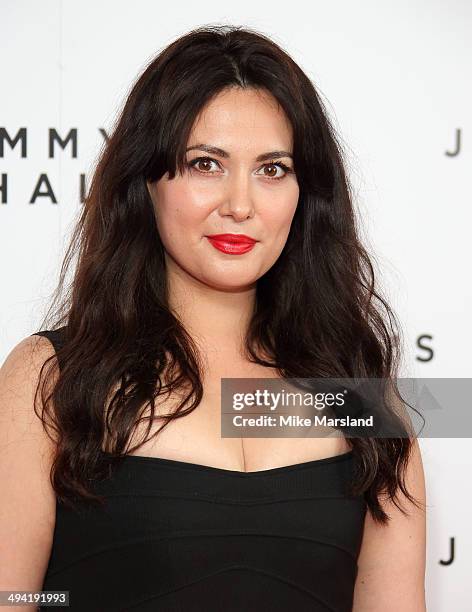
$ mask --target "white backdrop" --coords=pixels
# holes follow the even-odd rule
[[[56,282],[67,239],[80,206],[80,176],[85,175],[87,185],[102,142],[100,127],[108,131],[132,84],[146,62],[178,35],[204,23],[229,23],[254,27],[280,43],[313,79],[346,146],[349,175],[355,187],[358,209],[364,220],[365,237],[374,252],[383,285],[404,328],[406,345],[404,376],[431,377],[471,377],[471,310],[470,263],[472,187],[470,183],[472,118],[471,52],[472,48],[472,4],[466,0],[411,0],[350,2],[341,0],[303,2],[299,0],[263,2],[240,0],[232,5],[184,1],[168,4],[149,0],[119,1],[3,0],[0,4],[0,59],[1,73],[0,126],[12,139],[22,127],[27,131],[27,156],[22,158],[20,142],[12,149],[6,140],[0,160],[0,257],[2,298],[0,304],[0,357],[1,361],[19,340],[36,330]],[[472,461],[468,431],[462,439],[421,439],[427,483],[428,525],[427,599],[429,612],[472,611],[471,563],[472,559],[471,527],[468,518]],[[63,150],[56,146],[55,158],[48,155],[49,129],[55,129],[63,139],[73,128],[77,128],[78,156],[73,158],[71,143]],[[58,203],[41,196],[30,202],[41,175],[46,173]],[[456,548],[453,563],[440,564],[450,557],[451,537]]]

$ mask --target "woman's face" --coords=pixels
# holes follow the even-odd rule
[[[232,290],[246,288],[254,284],[277,260],[286,242],[298,201],[299,189],[290,154],[293,150],[291,125],[273,97],[261,90],[248,90],[233,88],[221,92],[203,108],[193,127],[187,144],[186,171],[169,180],[167,173],[157,182],[147,184],[154,206],[158,230],[165,249],[166,263],[168,274],[183,272],[199,282],[221,290]],[[217,240],[207,237],[220,234],[243,234],[257,241],[251,248],[243,246],[236,247],[225,238]]]

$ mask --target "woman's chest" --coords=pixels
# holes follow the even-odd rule
[[[351,450],[346,440],[338,431],[325,429],[324,435],[296,437],[287,432],[287,437],[223,437],[221,432],[222,410],[222,378],[280,378],[276,371],[254,364],[244,366],[222,363],[213,365],[211,376],[207,376],[204,383],[202,401],[193,411],[181,418],[174,418],[153,438],[131,453],[138,456],[160,457],[175,460],[246,472],[275,468],[335,456]],[[176,397],[163,399],[156,404],[156,415],[174,413],[183,396],[179,396],[179,401]],[[165,422],[160,417],[151,428],[151,436]],[[144,425],[137,430],[137,436],[143,436]]]

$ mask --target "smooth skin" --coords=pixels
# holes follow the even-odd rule
[[[198,344],[206,361],[206,387],[217,387],[220,376],[264,376],[264,369],[249,364],[243,352],[243,338],[253,310],[257,280],[275,263],[285,245],[298,201],[299,189],[291,157],[293,146],[291,124],[273,98],[266,92],[233,88],[220,93],[202,111],[191,131],[188,146],[187,161],[196,163],[170,181],[166,175],[148,187],[166,254],[170,306]],[[0,568],[0,590],[15,589],[41,590],[51,548],[55,518],[55,496],[48,479],[53,448],[33,410],[32,396],[41,362],[54,351],[46,338],[26,338],[11,351],[0,371],[0,484],[3,494],[0,510],[0,541],[3,547]],[[425,610],[424,589],[425,555],[425,515],[406,504],[411,516],[407,520],[385,501],[385,509],[393,517],[388,527],[377,527],[367,515],[355,591],[354,612],[421,612]],[[221,440],[217,420],[220,416],[218,396],[210,393],[198,409],[165,428],[155,456],[171,456],[171,450],[180,454],[172,458],[231,469],[253,471],[331,456],[349,449],[343,438]],[[254,248],[244,255],[227,255],[215,249],[204,236],[217,233],[244,233],[258,240]],[[424,478],[419,447],[415,444],[407,476],[412,495],[425,500]],[[261,159],[262,154],[276,151],[285,153]],[[144,448],[147,455],[153,455],[153,447]],[[182,456],[183,447],[189,454]]]
[[[168,181],[167,175],[155,183],[147,183],[154,206],[158,230],[165,248],[171,306],[195,335],[201,337],[207,350],[222,346],[222,341],[232,352],[249,322],[254,303],[257,280],[272,267],[285,245],[298,202],[299,188],[291,158],[286,155],[271,157],[264,161],[255,160],[262,154],[277,151],[293,152],[291,126],[274,99],[260,91],[232,88],[221,93],[202,110],[189,136],[188,148],[200,145],[216,147],[228,157],[197,148],[187,152],[187,163],[196,162],[185,174]],[[259,241],[249,253],[242,255],[223,254],[212,246],[205,236],[219,233],[243,233]],[[270,161],[284,164],[292,170],[287,172]]]
[[[51,551],[55,521],[55,493],[49,481],[49,474],[54,448],[33,410],[34,393],[41,364],[55,352],[45,337],[33,336],[24,339],[15,346],[7,357],[0,370],[0,591],[20,590],[37,591],[41,590]],[[20,611],[33,610],[33,606],[2,606],[2,610]]]

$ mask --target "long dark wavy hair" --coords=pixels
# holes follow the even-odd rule
[[[149,420],[146,436],[133,450],[149,439],[157,395],[188,389],[176,411],[165,418],[155,437],[172,419],[184,417],[198,406],[203,396],[201,357],[192,338],[168,307],[164,252],[146,182],[157,181],[168,171],[170,180],[185,169],[185,150],[191,128],[203,106],[226,87],[259,88],[270,92],[284,110],[293,128],[293,158],[300,196],[286,245],[273,267],[257,281],[255,307],[246,338],[246,353],[252,362],[277,369],[282,378],[368,377],[390,379],[395,393],[400,354],[400,326],[388,304],[374,286],[374,267],[360,240],[340,142],[312,82],[288,54],[271,39],[252,29],[235,26],[210,25],[197,28],[173,41],[146,66],[132,88],[99,157],[84,204],[80,212],[62,265],[58,288],[41,328],[61,331],[61,347],[43,364],[34,402],[41,386],[42,421],[56,448],[50,479],[59,501],[73,506],[76,500],[103,503],[103,498],[92,491],[89,481],[102,477],[103,442],[113,463],[127,453],[132,433],[140,420]],[[403,511],[397,492],[419,505],[405,487],[405,470],[411,453],[412,437],[391,438],[348,438],[358,466],[351,492],[363,495],[375,521],[385,524],[390,520],[379,501],[384,493]],[[75,269],[65,292],[65,278],[75,256]],[[46,381],[54,372],[57,379],[51,392],[46,392]],[[144,407],[150,408],[150,417],[142,417]]]

